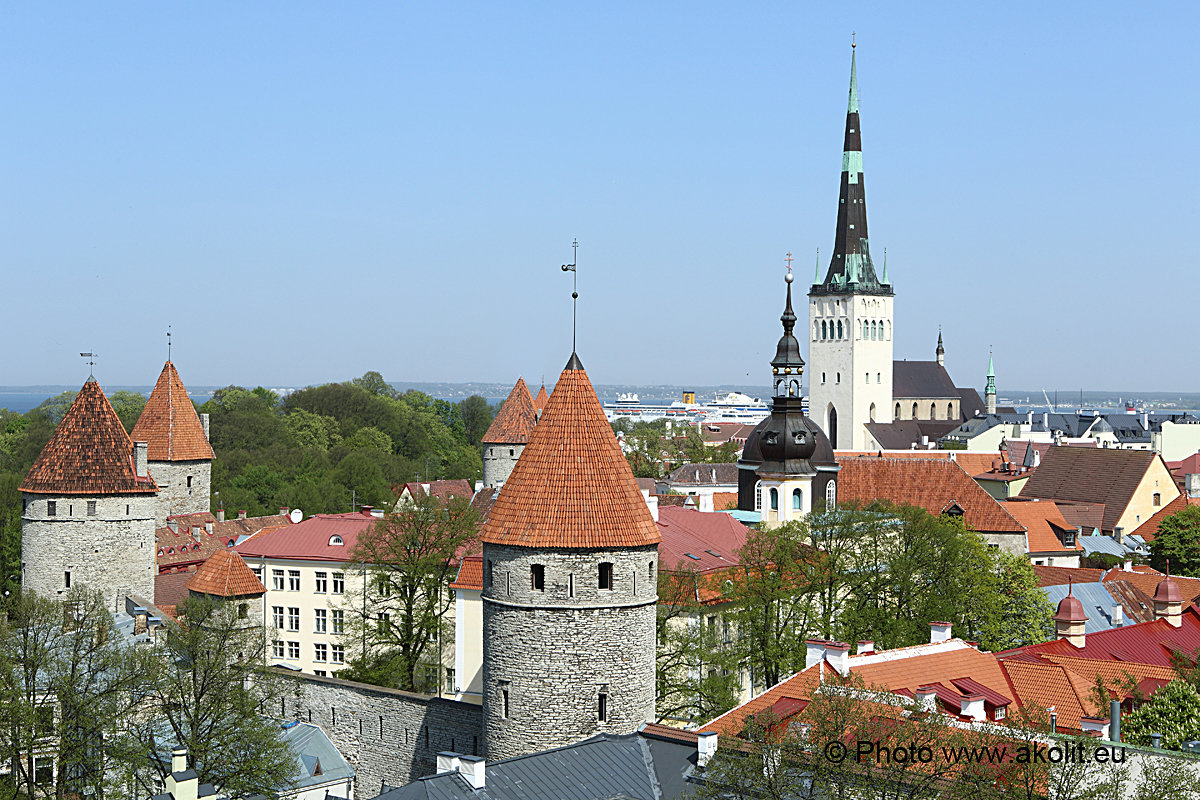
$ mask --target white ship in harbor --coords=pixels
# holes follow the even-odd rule
[[[770,415],[770,407],[766,402],[739,392],[718,393],[712,400],[697,404],[694,392],[683,392],[683,399],[667,404],[643,404],[636,393],[620,393],[614,402],[603,404],[608,421],[625,418],[637,421],[652,421],[665,418],[691,422],[755,424]]]

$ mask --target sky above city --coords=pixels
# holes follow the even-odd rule
[[[295,386],[349,378],[374,369],[393,381],[553,381],[571,353],[571,277],[560,271],[578,238],[578,352],[595,383],[766,384],[783,304],[785,253],[794,253],[801,324],[818,247],[824,274],[834,231],[851,50],[855,31],[870,239],[877,268],[885,247],[895,294],[895,358],[932,359],[940,324],[951,374],[960,385],[982,386],[991,346],[1000,389],[1200,391],[1185,344],[1196,303],[1199,57],[1189,38],[1200,22],[1196,4],[416,3],[256,3],[7,3],[0,11],[0,257],[3,261],[0,385],[77,384],[88,376],[79,351],[95,351],[102,384],[153,384],[167,353],[165,331],[173,330],[173,357],[187,384]]]

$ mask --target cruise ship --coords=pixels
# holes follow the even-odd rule
[[[619,394],[614,402],[604,404],[604,409],[609,422],[623,418],[638,421],[652,421],[665,418],[691,422],[755,424],[770,415],[770,407],[768,403],[739,392],[717,393],[712,400],[697,404],[694,392],[684,392],[682,399],[668,404],[643,404],[636,393]]]

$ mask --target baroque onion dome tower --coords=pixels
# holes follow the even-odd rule
[[[209,441],[208,415],[198,415],[173,363],[167,360],[145,407],[131,433],[133,440],[148,442],[149,469],[159,488],[156,516],[157,527],[165,527],[168,515],[210,512],[211,464],[214,454]]]
[[[877,277],[869,251],[855,59],[853,54],[834,250],[826,276],[814,283],[810,291],[810,411],[826,432],[834,448],[864,449],[867,444],[866,422],[892,422],[892,333],[894,293],[886,275],[882,281]]]
[[[483,543],[483,708],[486,757],[492,761],[573,743],[598,733],[628,734],[655,717],[655,656],[658,550],[660,535],[580,360],[573,352],[520,459],[494,505],[480,536]]]
[[[535,406],[533,398],[523,378],[519,378],[482,439],[483,457],[483,485],[499,491],[510,475],[530,438],[538,419],[538,410]]]
[[[134,595],[146,602],[154,601],[155,537],[154,515],[157,486],[147,470],[147,444],[132,441],[98,383],[90,376],[20,486],[23,499],[22,526],[22,586],[46,597],[58,598],[77,583],[102,592],[109,610],[122,610],[125,596]]]
[[[830,442],[820,428],[803,413],[801,390],[805,364],[800,354],[799,342],[793,334],[796,318],[792,305],[792,285],[794,277],[789,268],[786,276],[787,294],[785,309],[781,319],[784,329],[772,362],[773,403],[771,415],[760,423],[748,437],[739,463],[739,487],[738,506],[741,511],[760,511],[762,524],[770,527],[801,518],[813,510],[829,507],[836,503],[836,477],[838,468]]]

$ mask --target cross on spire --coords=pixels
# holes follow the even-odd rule
[[[788,251],[786,254],[785,261],[787,265],[787,272],[790,274],[792,271],[792,263],[794,260],[791,251]]]

